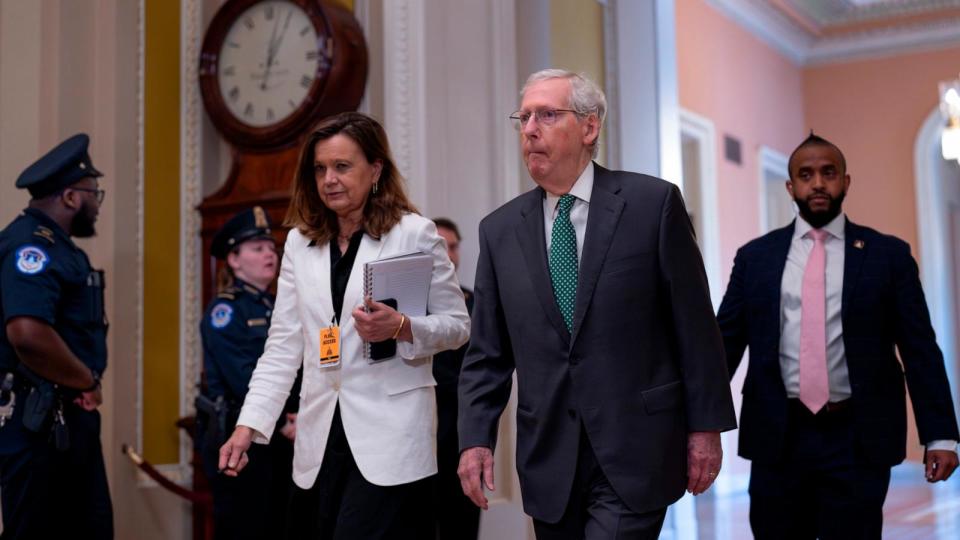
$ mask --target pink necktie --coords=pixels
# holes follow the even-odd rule
[[[829,394],[826,360],[826,315],[825,282],[825,253],[824,242],[827,232],[819,229],[813,229],[807,234],[814,239],[814,246],[809,256],[803,276],[801,300],[801,328],[799,362],[799,373],[800,377],[799,398],[802,403],[815,414],[828,402]]]

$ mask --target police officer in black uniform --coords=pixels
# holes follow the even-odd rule
[[[0,233],[0,311],[5,329],[0,335],[0,489],[4,530],[0,539],[78,538],[107,539],[113,538],[112,511],[100,441],[100,378],[107,364],[103,273],[92,268],[87,256],[70,238],[92,237],[104,192],[97,184],[102,174],[93,167],[88,152],[89,137],[80,133],[64,141],[26,169],[16,181],[16,187],[27,189],[32,197],[27,208]]]
[[[275,298],[268,290],[278,271],[278,259],[268,217],[261,207],[257,206],[233,216],[214,237],[210,253],[225,262],[218,277],[218,295],[208,306],[201,324],[206,387],[197,401],[200,450],[206,475],[210,481],[214,499],[215,535],[217,539],[266,538],[278,536],[284,530],[289,491],[292,480],[293,439],[295,435],[295,413],[300,389],[295,389],[269,445],[253,445],[248,452],[252,461],[241,476],[229,477],[217,471],[219,449],[233,430],[256,363],[263,352]]]

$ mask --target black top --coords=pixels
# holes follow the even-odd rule
[[[73,353],[88,367],[100,374],[104,372],[107,362],[106,339],[107,327],[103,302],[104,281],[102,271],[92,269],[88,257],[53,220],[37,208],[28,208],[0,233],[0,315],[5,326],[13,317],[26,316],[38,319],[52,326]],[[19,362],[4,332],[0,332],[0,371],[13,371]]]
[[[363,235],[363,231],[357,231],[352,236],[346,253],[341,253],[338,243],[335,238],[331,240],[331,296],[337,323],[341,322],[341,314],[343,301],[347,285]]]
[[[104,286],[103,272],[92,268],[86,255],[52,219],[38,209],[28,208],[0,233],[0,319],[5,324],[15,317],[25,316],[37,319],[51,326],[77,358],[93,371],[102,374],[107,364],[106,336],[107,330],[103,296]],[[0,455],[16,452],[34,442],[46,439],[47,433],[28,432],[21,426],[26,395],[18,395],[14,413],[0,433]],[[0,373],[17,372],[20,361],[4,333],[0,331]],[[18,375],[17,379],[25,382],[24,377]]]

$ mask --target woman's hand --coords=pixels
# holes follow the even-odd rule
[[[253,435],[253,430],[246,426],[237,426],[235,430],[231,436],[221,448],[219,454],[218,469],[227,476],[236,477],[239,473],[247,464],[249,460],[246,451],[251,446]]]
[[[362,306],[358,306],[352,313],[357,331],[362,340],[369,342],[378,342],[392,339],[396,334],[397,340],[412,342],[412,334],[409,319],[389,306],[375,301],[368,297],[364,300],[369,313]]]

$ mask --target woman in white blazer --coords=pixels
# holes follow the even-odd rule
[[[292,474],[296,487],[288,518],[289,537],[346,539],[427,538],[432,536],[428,477],[436,473],[436,407],[431,366],[432,354],[461,346],[469,337],[469,318],[455,271],[432,221],[420,216],[405,195],[403,181],[392,159],[385,132],[375,120],[360,113],[345,113],[326,119],[304,143],[285,224],[291,227],[284,249],[272,322],[263,356],[258,361],[234,433],[221,449],[219,467],[229,476],[239,474],[248,460],[246,452],[251,443],[268,443],[299,367],[304,367]],[[363,297],[363,263],[412,251],[432,254],[434,259],[426,316],[407,316],[383,304]],[[396,357],[374,363],[364,358],[363,343],[396,339]],[[339,328],[340,361],[321,360],[321,331],[329,338],[330,328]]]

